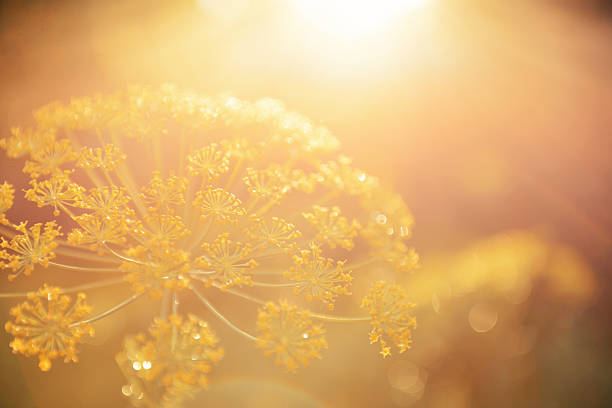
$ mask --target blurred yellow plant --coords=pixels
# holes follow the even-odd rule
[[[9,270],[9,279],[30,274],[35,267],[64,269],[84,277],[91,273],[114,274],[120,279],[93,281],[77,287],[42,288],[11,312],[16,320],[5,327],[14,337],[12,349],[27,355],[38,354],[44,370],[51,368],[49,360],[59,355],[76,362],[76,344],[83,333],[92,333],[90,324],[123,308],[142,296],[161,304],[149,336],[129,336],[117,360],[131,383],[124,393],[153,406],[172,406],[207,383],[210,369],[224,355],[207,323],[191,315],[179,317],[179,299],[192,293],[217,318],[237,333],[249,339],[289,372],[307,364],[327,347],[323,325],[312,322],[372,322],[371,341],[380,341],[384,357],[394,343],[401,353],[409,347],[414,318],[404,294],[390,283],[375,283],[363,302],[370,312],[367,316],[340,316],[315,312],[322,307],[331,310],[350,290],[353,279],[368,282],[371,267],[384,267],[402,274],[416,267],[418,256],[405,242],[411,233],[412,217],[401,197],[381,185],[377,178],[353,166],[351,159],[338,153],[340,143],[323,127],[267,98],[251,103],[229,96],[205,97],[166,85],[157,88],[135,87],[115,94],[73,99],[68,104],[52,103],[36,111],[34,126],[12,128],[10,137],[0,140],[8,158],[25,160],[23,171],[30,180],[24,199],[50,211],[34,218],[51,217],[50,221],[27,226],[27,221],[16,224],[9,220],[19,175],[6,175],[16,181],[0,184],[1,268]],[[109,310],[91,317],[82,293],[69,310],[67,292],[96,289],[128,282],[134,294]],[[224,314],[221,300],[217,308],[208,299],[220,296],[239,296],[261,306],[256,322],[258,336],[236,326]],[[268,299],[261,299],[249,291],[252,286],[269,292]],[[20,297],[23,293],[2,293],[0,297]],[[48,309],[42,305],[47,295]]]

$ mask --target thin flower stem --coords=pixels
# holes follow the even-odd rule
[[[169,313],[171,299],[170,298],[170,290],[166,287],[163,292],[161,303],[160,316],[162,319],[166,319]]]
[[[278,204],[279,200],[272,198],[274,199],[270,199],[267,203],[263,205],[257,210],[254,213],[255,216],[260,217],[267,213],[274,205]]]
[[[153,142],[153,144],[152,142],[154,153],[155,161],[157,169],[160,173],[160,174],[164,174],[164,163],[162,159],[162,148],[161,144],[160,135],[154,135],[152,136]]]
[[[83,169],[87,175],[97,188],[104,186],[102,182],[92,169],[88,168]],[[66,131],[71,144],[75,151],[79,151],[82,147],[81,145],[72,131]],[[100,133],[99,132],[96,128],[96,133]]]
[[[190,269],[189,274],[196,275],[212,275],[217,273],[217,271],[213,270],[199,270],[195,269],[197,270],[191,270]]]
[[[172,303],[172,314],[177,315],[178,313],[178,307],[180,303],[179,300],[178,292],[176,291],[173,292]]]
[[[101,288],[117,284],[126,282],[124,278],[120,277],[121,278],[114,278],[75,286],[69,288],[61,289],[61,293],[68,293],[86,290],[93,289]]]
[[[185,130],[182,130],[179,139],[178,137],[179,143],[178,141],[179,150],[178,155],[179,153],[179,161],[177,169],[178,173],[178,177],[184,177],[185,169],[186,144],[186,139]]]
[[[253,286],[262,287],[292,287],[301,286],[305,283],[303,282],[297,282],[279,283],[275,283],[257,282],[253,281]]]
[[[251,212],[260,199],[258,196],[251,196],[247,205],[246,208],[247,213],[251,213]]]
[[[255,271],[250,272],[253,276],[260,275],[283,275],[284,271],[271,271],[267,270],[261,271],[253,270]]]
[[[75,266],[58,263],[50,261],[49,265],[65,269],[79,271],[89,272],[110,273],[126,273],[117,268],[105,268],[85,267]]]
[[[191,252],[207,235],[209,231],[213,221],[213,217],[209,217],[205,224],[204,228],[197,237],[189,246],[187,250],[189,252]]]
[[[78,223],[76,220],[76,215],[62,203],[60,202],[59,201],[58,205],[60,209],[61,209],[69,215],[72,220]]]
[[[214,307],[194,286],[190,285],[190,288],[208,309],[230,328],[248,339],[254,341],[258,341],[259,339],[252,335],[244,331],[236,326],[218,311]]]
[[[173,291],[172,302],[172,314],[177,316],[178,312],[178,308],[179,304],[178,293],[175,291]],[[171,350],[174,351],[175,349],[178,332],[178,329],[176,325],[172,325],[172,329]]]
[[[69,327],[76,327],[80,325],[94,322],[103,318],[121,309],[134,301],[146,293],[147,292],[142,292],[133,295],[115,306],[100,314],[91,318],[77,322],[71,324]]]
[[[345,265],[344,268],[346,270],[351,270],[351,271],[359,269],[372,264],[378,261],[378,259],[374,257],[370,257],[361,261],[353,263],[354,264]]]
[[[87,290],[107,287],[113,285],[125,282],[124,278],[113,278],[109,279],[71,287],[63,288],[60,289],[61,293],[70,293]],[[12,298],[27,297],[29,292],[16,292],[12,293],[0,293],[0,298]]]
[[[0,225],[0,233],[10,239],[11,239],[18,234],[13,230],[8,228],[1,224]],[[11,223],[12,224],[9,224],[14,230],[15,226],[15,225]]]
[[[121,259],[125,261],[131,262],[142,265],[148,265],[147,263],[127,257],[124,256],[113,250],[106,242],[102,242],[105,248],[109,250],[112,254]]]
[[[104,169],[103,168],[103,173],[106,179],[110,186],[115,187],[115,184],[108,170]]]
[[[129,170],[124,163],[120,163],[115,167],[115,172],[120,182],[127,190],[132,200],[141,216],[144,220],[147,213],[147,211],[138,193],[138,190]],[[122,150],[122,144],[120,140],[114,132],[111,132],[111,140],[118,148]]]
[[[110,263],[117,263],[117,260],[101,254],[97,252],[91,250],[87,248],[74,247],[67,243],[63,243],[62,241],[58,240],[60,246],[53,251],[59,255],[71,258],[91,261],[93,256],[95,261],[95,262]],[[81,250],[86,251],[88,252],[81,252]],[[67,248],[65,246],[71,246]]]
[[[253,256],[254,259],[259,259],[268,257],[281,255],[286,253],[284,250],[280,249],[273,249],[271,250],[267,250]]]
[[[336,316],[325,314],[309,312],[310,316],[317,319],[332,322],[351,322],[370,321],[371,317],[367,316],[357,317],[350,317]]]
[[[315,201],[298,209],[294,213],[301,216],[302,213],[307,210],[311,210],[314,204],[315,205],[323,205],[328,203],[335,198],[339,196],[339,191],[335,190],[332,189]]]
[[[244,160],[241,156],[236,164],[228,180],[224,189],[229,192],[231,188],[236,179],[237,176],[240,172],[242,168],[242,164]]]
[[[267,302],[254,296],[238,291],[234,289],[223,289],[222,285],[216,282],[213,282],[213,286],[225,292],[238,296],[255,303],[262,305],[267,303]]]
[[[193,217],[194,213],[192,204],[195,197],[196,189],[196,185],[195,178],[188,178],[188,183],[187,188],[184,195],[185,199],[185,203],[183,210],[183,217],[185,221],[186,225],[192,225],[193,221]],[[189,131],[185,136],[190,140],[186,141],[187,145],[186,150],[190,153],[192,153],[194,148],[194,139],[193,132]],[[184,163],[182,166],[183,170],[185,168]],[[180,160],[183,162],[183,159]]]

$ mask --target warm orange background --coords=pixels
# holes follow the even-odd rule
[[[580,268],[562,269],[569,263],[548,261],[540,274],[557,276],[536,286],[521,305],[497,305],[500,323],[488,333],[474,333],[466,316],[474,302],[496,303],[496,292],[485,285],[441,312],[422,315],[413,350],[398,360],[381,360],[358,326],[331,332],[327,357],[296,376],[284,375],[243,341],[227,341],[228,357],[214,373],[218,383],[198,400],[213,406],[285,406],[546,407],[601,406],[612,403],[610,270],[612,258],[612,14],[608,1],[442,1],[398,19],[381,33],[358,39],[340,39],[313,29],[281,0],[251,1],[249,7],[231,20],[224,20],[191,1],[10,1],[0,5],[0,137],[7,135],[10,125],[28,123],[32,110],[50,101],[116,90],[133,83],[158,85],[167,81],[208,95],[230,90],[238,97],[251,100],[266,96],[284,100],[288,107],[327,125],[361,167],[395,184],[413,211],[417,222],[413,242],[423,260],[422,271],[438,283],[462,258],[459,254],[504,232],[529,231],[554,251],[569,251]],[[127,404],[119,391],[124,381],[113,360],[123,332],[130,330],[134,316],[98,328],[110,331],[103,346],[84,346],[80,365],[56,364],[51,373],[39,373],[33,361],[11,356],[7,346],[1,349],[0,407],[122,406]],[[416,396],[398,388],[396,372],[411,373],[414,361],[427,368],[426,385]],[[533,327],[536,333],[526,352],[503,357],[504,339],[517,328]],[[441,341],[445,351],[429,362],[426,350]],[[0,155],[2,176],[16,169]],[[147,314],[146,304],[130,312]],[[573,290],[580,294],[568,299],[562,295]],[[233,337],[219,328],[220,337]],[[5,346],[9,338],[3,333],[0,338]],[[2,301],[2,311],[11,303]]]

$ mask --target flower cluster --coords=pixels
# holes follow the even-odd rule
[[[135,87],[115,94],[73,99],[67,104],[55,102],[34,112],[35,125],[15,128],[0,144],[9,158],[23,161],[23,171],[29,181],[24,187],[0,179],[0,266],[11,280],[45,268],[113,275],[119,279],[92,281],[78,287],[44,287],[10,312],[15,319],[5,327],[15,337],[11,344],[15,352],[39,356],[41,369],[48,370],[54,356],[76,361],[76,345],[84,334],[93,334],[90,324],[128,306],[139,298],[147,299],[158,312],[148,335],[129,335],[117,361],[131,382],[123,393],[151,406],[171,406],[208,383],[210,372],[224,354],[207,322],[179,310],[179,298],[194,293],[210,316],[253,342],[289,372],[321,357],[327,346],[322,322],[372,322],[371,340],[381,342],[385,356],[393,343],[402,351],[407,348],[414,323],[409,304],[398,287],[377,282],[362,303],[370,309],[369,316],[341,316],[317,312],[321,307],[331,313],[339,303],[350,309],[353,280],[370,281],[374,269],[393,279],[417,266],[418,258],[406,241],[411,233],[412,217],[401,197],[381,185],[377,178],[353,166],[351,159],[339,153],[339,142],[327,129],[284,107],[279,101],[264,99],[251,103],[229,96],[205,97],[166,85],[159,88]],[[131,288],[132,295],[112,308],[87,318],[89,307],[80,293],[73,304],[65,293],[103,288],[112,284]],[[251,301],[252,327],[239,328],[225,316],[223,299],[235,296]],[[16,221],[11,209],[16,191],[21,190],[39,219],[47,222]],[[19,297],[23,294],[6,292],[2,297]]]
[[[42,371],[48,371],[51,367],[51,360],[63,356],[65,362],[78,362],[75,345],[85,334],[93,336],[94,332],[93,327],[81,319],[90,313],[91,307],[85,303],[86,297],[85,293],[79,293],[74,301],[67,295],[62,295],[59,288],[45,285],[36,292],[28,293],[26,301],[12,308],[9,314],[15,319],[5,324],[5,330],[16,338],[9,344],[15,353],[19,353],[28,356],[35,355],[39,356],[39,366]]]
[[[309,312],[289,303],[285,300],[281,300],[278,304],[273,302],[266,303],[259,311],[257,322],[257,327],[260,333],[257,346],[263,349],[266,356],[274,356],[276,363],[294,373],[299,366],[307,366],[313,358],[322,358],[320,350],[328,348],[324,335],[325,331],[321,325],[314,325],[310,319]]]
[[[4,237],[0,237],[0,247],[5,249],[0,251],[0,267],[12,270],[8,277],[11,281],[21,274],[28,275],[33,271],[36,264],[47,267],[51,259],[55,257],[54,250],[58,245],[55,239],[60,233],[59,228],[53,220],[45,224],[43,229],[43,223],[36,223],[28,229],[26,221],[14,226],[15,231],[19,232],[19,235],[14,235],[9,242]]]
[[[309,250],[302,250],[299,255],[294,255],[294,266],[290,267],[285,273],[286,276],[297,283],[294,290],[296,294],[305,293],[306,298],[310,301],[314,299],[322,300],[326,304],[330,310],[333,310],[336,298],[341,294],[350,295],[348,288],[353,278],[350,273],[344,270],[345,261],[335,261],[330,258],[326,258],[322,257],[320,248],[313,244]]]
[[[388,341],[396,345],[400,353],[405,352],[410,346],[412,335],[412,329],[416,328],[416,319],[412,316],[411,312],[415,305],[409,302],[403,289],[397,285],[391,285],[384,281],[379,281],[374,284],[367,295],[362,301],[362,308],[368,308],[372,321],[372,328],[370,332],[370,343],[379,342],[381,347],[381,354],[385,357],[391,354],[391,348]]]
[[[191,314],[185,317],[178,315],[172,315],[167,319],[156,318],[149,329],[149,337],[143,333],[127,337],[124,342],[124,350],[116,356],[116,360],[128,379],[132,382],[129,386],[129,396],[146,398],[152,401],[161,401],[160,407],[169,407],[178,405],[185,397],[195,392],[198,388],[207,386],[209,374],[213,365],[219,362],[224,356],[224,349],[217,346],[218,340],[206,322]]]

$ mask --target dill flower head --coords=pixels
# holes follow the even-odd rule
[[[321,325],[314,325],[307,311],[290,304],[285,300],[281,300],[278,304],[273,302],[266,303],[259,311],[257,325],[260,334],[257,346],[263,349],[266,356],[274,356],[276,364],[286,367],[287,371],[294,372],[300,366],[307,366],[313,358],[321,358],[321,350],[327,348],[327,343],[324,336],[325,331]]]
[[[14,340],[9,343],[14,353],[19,353],[28,356],[37,355],[39,359],[39,366],[42,371],[48,371],[51,367],[51,360],[63,356],[65,362],[78,362],[75,346],[85,334],[92,336],[94,332],[92,326],[79,320],[90,313],[91,307],[85,303],[86,295],[80,292],[74,301],[67,295],[62,295],[59,288],[45,285],[36,292],[28,293],[26,301],[10,309],[10,314],[15,320],[5,323],[5,330],[14,336]]]
[[[391,348],[388,342],[390,342],[398,348],[400,353],[405,352],[410,346],[412,335],[412,329],[416,328],[416,319],[412,316],[411,312],[415,305],[409,302],[403,289],[397,285],[391,285],[383,281],[379,281],[374,284],[367,295],[362,301],[361,307],[369,309],[371,320],[370,343],[379,342],[381,347],[381,356],[385,357],[391,354]]]
[[[151,403],[155,403],[159,406],[176,406],[187,395],[194,393],[198,388],[208,386],[208,376],[214,365],[223,358],[224,350],[217,346],[218,340],[206,322],[191,314],[185,317],[178,315],[172,315],[167,319],[156,318],[149,329],[149,337],[141,333],[134,336],[128,336],[124,342],[124,350],[116,356],[116,360],[132,384],[128,385],[137,400],[146,398]]]
[[[353,278],[350,273],[344,270],[345,261],[335,261],[330,258],[326,258],[321,255],[321,248],[312,243],[309,250],[303,250],[298,254],[293,257],[294,264],[284,275],[299,283],[293,288],[296,294],[304,293],[307,300],[320,299],[331,310],[333,310],[336,298],[340,295],[350,295],[348,288]]]
[[[167,85],[158,88],[136,87],[115,94],[71,99],[70,103],[51,103],[35,112],[32,126],[14,127],[0,145],[10,159],[22,161],[26,183],[18,175],[6,174],[0,185],[0,266],[11,280],[50,268],[67,270],[92,280],[82,286],[54,289],[46,286],[11,312],[17,321],[7,324],[16,352],[39,355],[44,370],[55,355],[75,361],[74,345],[84,333],[90,333],[89,324],[122,310],[138,299],[151,302],[151,335],[128,336],[118,362],[132,383],[129,394],[152,402],[180,400],[206,383],[211,365],[223,356],[209,327],[211,318],[249,339],[289,372],[320,358],[326,344],[322,322],[372,322],[371,340],[383,344],[383,355],[389,354],[387,341],[405,351],[414,322],[402,291],[385,283],[375,285],[362,304],[370,309],[369,316],[325,314],[340,304],[350,309],[353,281],[370,281],[373,271],[401,281],[419,262],[415,252],[406,241],[412,232],[412,217],[402,198],[340,153],[338,141],[327,129],[267,98],[251,103],[226,95],[206,97]],[[70,309],[64,291],[94,290],[121,283],[132,289],[132,295],[107,311],[83,320],[88,309],[81,294]],[[252,316],[251,326],[237,327],[224,308],[235,296],[254,304],[243,312]],[[190,316],[178,318],[184,296],[197,298],[207,312],[206,321]],[[36,210],[36,224],[11,212],[16,191],[23,191],[29,214]],[[50,306],[36,321],[29,315],[43,307],[45,295]],[[115,279],[94,279],[107,273]],[[2,297],[20,297],[21,293],[6,294]],[[293,301],[278,301],[294,295]]]
[[[45,224],[43,229],[43,223],[36,223],[28,229],[27,222],[23,222],[13,227],[20,234],[14,235],[9,242],[4,237],[0,237],[0,247],[5,249],[0,251],[0,267],[13,271],[8,275],[8,279],[12,281],[21,274],[29,275],[33,270],[36,264],[47,267],[50,260],[55,257],[54,249],[58,246],[54,239],[60,235],[59,228],[53,220]]]

